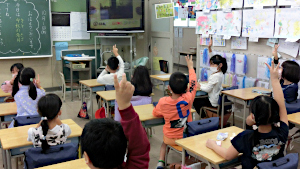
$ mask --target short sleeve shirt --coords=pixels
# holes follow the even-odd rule
[[[253,137],[254,131],[252,130],[246,130],[236,136],[231,142],[234,147],[239,153],[243,153],[241,160],[243,169],[253,169],[258,163],[263,162],[273,161],[279,158],[284,156],[283,151],[284,151],[286,140],[287,142],[289,128],[288,127],[284,122],[280,122],[280,127],[273,127],[272,131],[268,133],[258,133],[259,135],[259,144],[252,146],[253,144]]]

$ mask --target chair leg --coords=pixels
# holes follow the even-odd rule
[[[81,89],[79,87],[77,90],[79,98],[80,100],[81,98]]]
[[[63,101],[65,102],[66,89],[65,85],[64,87],[64,92]]]
[[[235,117],[233,110],[232,113],[233,126],[235,126],[235,121],[234,117]]]

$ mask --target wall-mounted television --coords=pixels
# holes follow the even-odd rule
[[[88,10],[87,19],[88,23],[87,30],[89,32],[112,33],[133,33],[144,32],[144,0],[87,0],[87,12]]]

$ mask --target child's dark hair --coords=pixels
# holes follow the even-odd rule
[[[222,70],[223,74],[225,74],[227,70],[227,63],[226,59],[219,55],[215,55],[211,57],[210,60],[210,64],[215,64],[220,65],[222,62],[221,72]]]
[[[113,56],[109,58],[107,62],[107,63],[111,70],[112,69],[113,70],[117,70],[117,69],[119,65],[119,61],[117,57],[113,57]]]
[[[297,63],[293,61],[286,61],[282,63],[282,67],[283,69],[282,74],[282,78],[283,78],[293,83],[297,83],[299,82],[300,74],[300,68],[298,64],[299,63]]]
[[[15,67],[19,70],[23,69],[24,67],[22,63],[16,63],[12,65],[10,69],[11,73]]]
[[[23,85],[28,85],[29,87],[29,95],[34,101],[37,97],[37,93],[35,84],[33,83],[33,79],[35,79],[35,72],[32,68],[28,67],[29,68],[26,68],[19,70],[18,74],[14,81],[13,85],[12,96],[14,96],[19,90],[19,84],[17,83],[21,82],[19,83]]]
[[[170,78],[170,82],[169,83],[170,87],[175,94],[181,94],[185,93],[187,89],[188,81],[186,75],[180,72],[176,72],[172,74]]]
[[[274,124],[278,122],[280,122],[279,110],[279,106],[277,102],[272,98],[268,96],[263,96],[263,95],[255,98],[251,103],[250,108],[250,112],[254,114],[256,124],[257,126],[262,125]],[[259,142],[259,135],[258,130],[255,130],[253,136],[252,142],[253,146],[257,145]]]
[[[60,111],[62,104],[60,97],[55,94],[48,94],[44,96],[38,101],[38,103],[37,108],[38,106],[38,112],[41,117],[44,118],[46,117],[47,119],[42,120],[41,125],[44,137],[44,138],[41,138],[42,148],[42,149],[44,152],[50,147],[45,138],[47,134],[49,129],[48,121],[51,120],[55,119]]]
[[[138,66],[134,71],[133,76],[131,80],[132,85],[134,85],[136,91],[143,94],[143,96],[150,96],[150,95],[152,92],[152,87],[153,87],[147,67],[143,66]]]
[[[120,123],[108,118],[104,118],[102,119],[96,119],[92,120],[86,124],[83,130],[81,137],[81,142],[82,152],[86,152],[94,167],[103,168],[113,168],[120,167],[123,162],[127,147],[127,140],[122,127]]]

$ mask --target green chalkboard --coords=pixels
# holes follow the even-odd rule
[[[0,5],[0,57],[9,59],[14,58],[26,58],[30,57],[51,56],[52,54],[51,42],[50,17],[50,0],[1,0]]]

